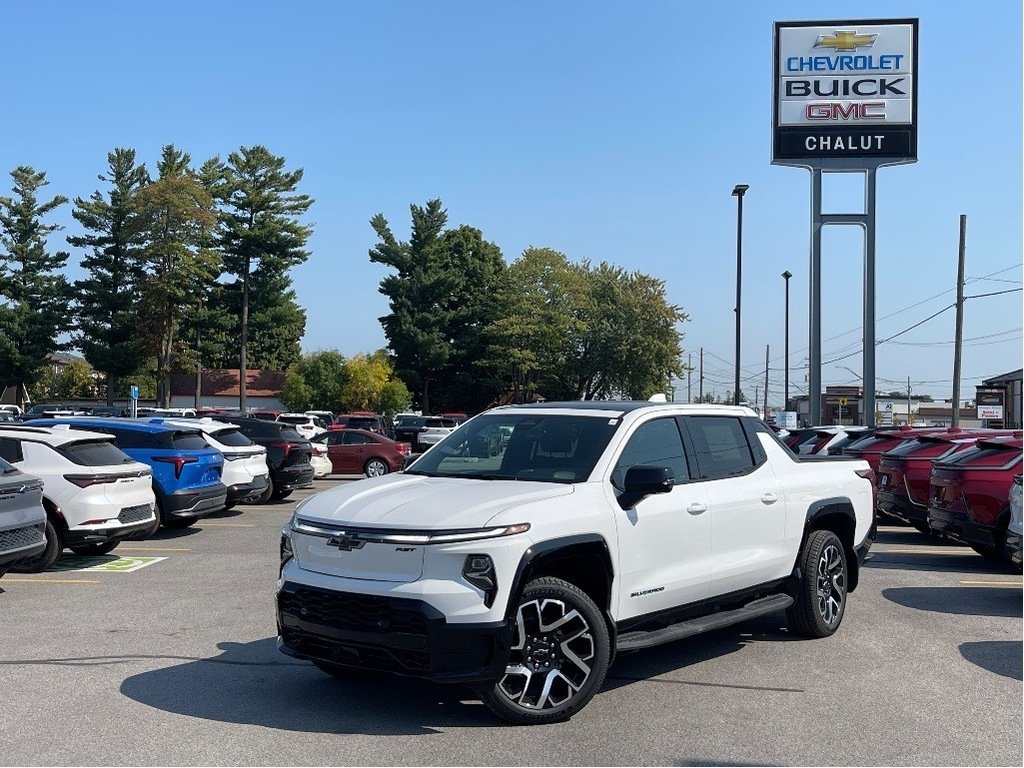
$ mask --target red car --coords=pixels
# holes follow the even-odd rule
[[[887,429],[881,429],[859,438],[843,447],[842,455],[852,456],[866,460],[877,474],[881,454],[891,450],[908,440],[914,439],[925,434],[940,432],[945,428],[938,427],[914,428],[905,425],[897,428]]]
[[[1013,435],[1008,431],[985,430],[969,431],[951,428],[937,432],[920,435],[912,440],[906,441],[881,455],[876,475],[878,484],[877,505],[878,511],[900,519],[923,533],[930,533],[928,514],[929,485],[933,461],[947,458],[972,447],[978,440],[1003,435]]]
[[[1021,431],[1011,436],[979,439],[974,447],[935,462],[931,477],[927,522],[934,533],[967,545],[983,556],[998,560],[1009,559],[1005,550],[1007,530],[1010,517],[1009,494],[1015,475],[1020,473],[1024,443]]]
[[[396,442],[382,435],[366,430],[346,429],[328,431],[314,437],[310,442],[326,444],[332,465],[332,472],[338,474],[363,474],[367,477],[376,477],[401,469],[404,461],[410,452],[410,444]]]

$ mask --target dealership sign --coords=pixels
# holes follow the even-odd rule
[[[917,162],[917,75],[918,19],[850,21],[775,22],[774,47],[773,164],[852,169],[859,161],[872,166]]]
[[[976,393],[977,418],[984,420],[1002,420],[1004,417],[1004,403],[1005,391],[998,389],[987,389],[977,388]]]

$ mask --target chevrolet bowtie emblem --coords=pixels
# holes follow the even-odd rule
[[[819,35],[814,47],[829,47],[833,48],[837,51],[855,51],[861,47],[870,47],[874,42],[877,36],[876,34],[866,34],[860,35],[853,31],[843,31],[837,30],[831,35]]]
[[[344,533],[340,533],[330,537],[326,542],[328,546],[334,546],[343,551],[351,551],[355,549],[360,549],[365,545],[365,541],[361,540],[354,536],[350,536]]]

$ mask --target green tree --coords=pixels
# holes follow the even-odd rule
[[[143,255],[148,269],[143,294],[142,307],[149,321],[147,334],[150,350],[157,359],[157,402],[165,407],[169,401],[169,378],[178,339],[177,334],[182,318],[197,305],[196,299],[215,278],[219,270],[219,259],[216,253],[203,246],[209,242],[209,230],[216,222],[211,196],[189,168],[190,156],[167,144],[163,150],[159,166],[160,178],[138,192],[138,211],[140,226],[144,236]]]
[[[508,386],[542,394],[549,399],[602,399],[612,397],[646,399],[655,392],[666,390],[672,375],[682,373],[680,334],[675,326],[687,318],[681,309],[667,302],[663,282],[641,273],[631,273],[604,263],[593,269],[588,263],[573,264],[555,250],[530,248],[509,269],[509,276],[498,302],[502,313],[487,329],[489,344],[485,362],[499,371]]]
[[[45,173],[26,166],[20,166],[11,172],[14,197],[0,197],[0,294],[4,302],[0,309],[0,382],[17,387],[17,403],[23,406],[27,395],[25,387],[35,382],[50,353],[67,348],[68,344],[57,340],[70,326],[67,305],[70,291],[66,279],[60,274],[69,258],[66,252],[49,253],[47,249],[47,237],[63,227],[42,222],[45,216],[68,201],[66,197],[58,195],[45,202],[39,202],[38,193],[47,183]]]
[[[338,350],[320,350],[301,357],[288,368],[285,380],[285,390],[282,395],[282,401],[290,408],[303,411],[312,409],[336,411],[340,410],[340,394],[347,380],[346,360]],[[301,404],[306,404],[301,409],[297,406]],[[286,394],[290,399],[285,401]]]
[[[385,349],[374,353],[357,355],[346,362],[345,368],[347,380],[340,390],[340,406],[343,411],[362,411],[369,410],[380,413],[393,413],[406,407],[409,401],[409,391],[402,381],[395,378],[392,366]]]
[[[381,322],[394,357],[397,375],[417,390],[420,407],[426,412],[439,403],[455,405],[458,398],[471,395],[478,398],[482,390],[473,365],[483,354],[486,343],[483,331],[494,317],[496,295],[506,267],[497,246],[484,240],[479,230],[466,226],[446,231],[447,215],[440,200],[433,199],[424,206],[411,205],[411,237],[407,243],[397,240],[383,214],[377,214],[369,222],[380,240],[369,254],[371,261],[390,267],[395,271],[382,280],[378,290],[389,299],[390,312]],[[437,397],[430,391],[433,384],[442,385]]]
[[[251,301],[255,284],[261,283],[270,291],[285,295],[290,285],[289,270],[307,259],[306,243],[312,231],[311,227],[299,223],[298,218],[308,211],[313,202],[311,196],[295,193],[303,175],[303,170],[285,171],[285,158],[272,155],[265,147],[257,145],[231,153],[224,168],[219,195],[222,204],[221,219],[221,248],[226,272],[236,278],[228,289],[239,294],[239,330],[240,408],[246,408],[246,374],[249,364]],[[276,302],[277,310],[270,310],[262,320],[270,329],[276,320],[286,320],[285,328],[295,329],[297,316],[293,309]]]
[[[93,397],[95,390],[95,382],[93,378],[93,368],[83,359],[73,359],[65,365],[56,366],[49,364],[43,366],[39,374],[35,389],[37,397],[53,400],[61,400]]]
[[[312,409],[312,389],[306,381],[304,375],[298,370],[298,366],[293,366],[286,373],[282,386],[281,401],[290,411],[301,412]]]
[[[112,404],[119,379],[133,374],[142,364],[147,352],[140,342],[138,329],[142,321],[138,314],[140,287],[145,273],[135,203],[136,193],[151,181],[144,165],[137,164],[135,149],[117,148],[108,154],[108,173],[98,178],[110,185],[108,197],[96,190],[89,199],[76,198],[73,215],[88,234],[66,238],[72,246],[90,250],[81,263],[88,276],[75,283],[77,326],[76,344],[90,364],[105,376],[107,405]]]

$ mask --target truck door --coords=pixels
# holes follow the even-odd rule
[[[638,465],[667,466],[673,470],[675,484],[670,492],[647,497],[626,511],[613,499],[619,543],[618,581],[619,585],[617,618],[624,619],[655,612],[708,597],[713,591],[709,568],[711,526],[708,514],[708,499],[702,483],[691,482],[691,472],[677,421],[671,416],[642,422],[628,439],[614,466],[610,479],[611,495],[617,497],[622,488],[627,468]]]

